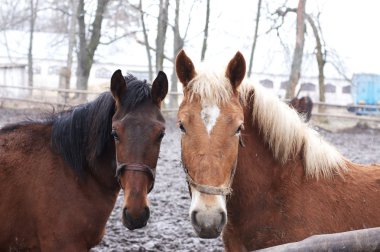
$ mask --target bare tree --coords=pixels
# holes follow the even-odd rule
[[[189,11],[189,17],[187,21],[187,25],[183,36],[180,35],[180,0],[176,0],[175,14],[174,25],[172,26],[173,30],[174,37],[173,46],[173,59],[171,60],[174,65],[175,59],[175,58],[180,51],[184,47],[185,41],[187,36],[191,21],[191,14],[195,4],[196,4],[196,1],[193,1]],[[175,71],[173,71],[171,78],[171,83],[170,92],[173,93],[177,93],[178,91],[178,86],[177,88],[178,80]],[[170,108],[174,108],[178,107],[178,96],[174,95],[171,95],[170,98],[169,103]]]
[[[210,0],[207,0],[206,11],[206,18],[204,31],[204,35],[202,48],[201,55],[201,61],[204,61],[207,48],[208,32],[209,25],[210,13]],[[260,2],[262,1],[260,0],[259,0]]]
[[[29,8],[24,6],[23,1],[19,0],[2,0],[0,6],[0,30],[1,30],[5,31],[9,29],[23,29],[25,24],[25,20],[29,18],[30,12]]]
[[[78,5],[77,13],[79,29],[79,46],[77,55],[78,59],[77,72],[77,88],[82,90],[86,90],[88,86],[88,80],[90,72],[93,62],[94,55],[100,40],[102,23],[107,4],[110,0],[97,0],[97,6],[95,16],[90,29],[86,30],[84,0],[79,0]],[[90,34],[89,39],[86,38],[86,34],[88,31]]]
[[[142,0],[140,0],[139,5],[140,18],[142,27],[143,28],[144,42],[146,50],[148,62],[149,76],[149,80],[152,81],[153,79],[153,67],[151,54],[150,49],[149,39],[144,17],[144,13],[142,9]]]
[[[173,49],[173,57],[177,57],[176,56],[183,47],[184,45],[184,38],[181,37],[180,32],[179,24],[180,10],[180,0],[176,0],[175,15],[175,17],[173,29],[174,38]],[[173,71],[171,78],[171,84],[170,89],[171,93],[175,93],[178,92],[177,83],[178,83],[177,78],[175,71]],[[169,107],[174,108],[178,107],[178,99],[177,95],[171,95],[169,99]]]
[[[316,25],[314,21],[311,17],[310,15],[306,14],[306,18],[311,27],[313,31],[314,36],[316,40],[316,58],[318,65],[318,71],[319,91],[319,99],[321,102],[325,102],[325,83],[324,68],[326,61],[326,52],[322,46],[320,34],[321,32]]]
[[[75,14],[76,12],[77,14],[77,9],[78,5],[77,5],[75,0],[71,0],[69,1],[70,11],[70,20],[68,34],[68,43],[67,64],[67,74],[66,79],[65,88],[69,88],[70,86],[71,75],[72,69],[73,57],[73,53],[76,42],[76,34],[77,18]]]
[[[259,25],[260,15],[262,0],[258,0],[257,11],[256,18],[256,22],[254,36],[253,42],[251,50],[250,58],[249,63],[248,73],[248,77],[250,77],[252,72],[252,67],[254,55],[255,50],[257,42],[258,35],[258,31]]]
[[[166,38],[166,34],[168,23],[168,14],[169,0],[160,0],[159,7],[159,13],[157,27],[156,48],[156,72],[163,70],[164,54],[165,42]]]
[[[294,98],[295,90],[301,75],[301,70],[303,54],[304,45],[305,37],[304,39],[305,29],[305,12],[306,0],[299,0],[297,11],[296,37],[296,41],[291,69],[288,86],[286,90],[286,99],[290,99]]]
[[[326,63],[326,56],[325,42],[322,46],[322,30],[319,24],[319,19],[317,19],[318,23],[318,27],[316,24],[314,20],[310,14],[304,13],[305,17],[312,29],[314,37],[316,41],[316,58],[318,66],[318,71],[319,93],[319,100],[323,102],[325,101],[325,84],[324,67]],[[297,9],[291,8],[286,8],[285,11],[280,10],[280,9],[275,12],[284,18],[283,17],[288,13],[290,12],[297,13]]]
[[[33,40],[35,25],[37,17],[38,0],[30,0],[30,28],[29,39],[28,58],[28,86],[31,87],[33,86]]]

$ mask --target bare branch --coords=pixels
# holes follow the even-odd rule
[[[128,32],[120,36],[118,36],[106,42],[99,42],[99,44],[104,45],[108,45],[113,43],[121,39],[129,36],[136,35],[138,33],[144,32],[141,30],[136,30],[138,31],[134,31]]]
[[[174,63],[174,59],[169,57],[168,56],[164,54],[163,56],[164,58],[165,59],[169,61]],[[141,40],[137,39],[136,38],[136,42],[140,44],[145,46],[145,42]],[[154,49],[152,46],[149,46],[149,49],[155,52],[157,51],[155,47]]]

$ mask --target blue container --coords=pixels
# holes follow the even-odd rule
[[[356,104],[363,105],[380,105],[380,75],[372,74],[354,74],[352,80],[353,85],[352,92],[353,97]]]

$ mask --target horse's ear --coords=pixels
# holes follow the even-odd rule
[[[196,74],[195,69],[193,63],[183,50],[181,50],[177,56],[176,59],[176,71],[178,78],[183,85],[185,88],[189,82],[194,78]]]
[[[110,85],[111,92],[113,96],[116,101],[120,101],[121,100],[123,95],[126,91],[126,83],[123,75],[122,74],[121,70],[116,70],[112,76],[111,79],[111,87]]]
[[[163,71],[159,71],[159,72],[156,78],[153,82],[151,92],[153,102],[160,107],[162,102],[167,94],[168,90],[168,80],[166,75]]]
[[[246,63],[244,58],[242,54],[238,51],[228,64],[226,72],[226,76],[230,81],[233,87],[235,91],[237,88],[241,83],[245,76],[246,70]]]

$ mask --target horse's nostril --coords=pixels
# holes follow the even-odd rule
[[[150,215],[150,210],[148,206],[147,205],[144,209],[144,219],[147,220],[149,219]]]
[[[196,214],[197,216],[198,211],[192,211],[191,216],[191,222],[196,225],[197,225]]]
[[[144,207],[141,211],[138,216],[134,216],[129,212],[127,208],[124,208],[123,211],[123,216],[122,220],[124,225],[129,229],[131,230],[143,227],[146,225],[148,220],[150,216],[150,211],[149,207]]]
[[[220,224],[217,229],[219,233],[220,232],[221,232],[223,228],[226,223],[226,218],[227,220],[226,215],[227,214],[223,211],[220,212],[221,218]]]
[[[124,208],[123,211],[123,218],[127,218],[128,214],[128,212],[127,208]]]

